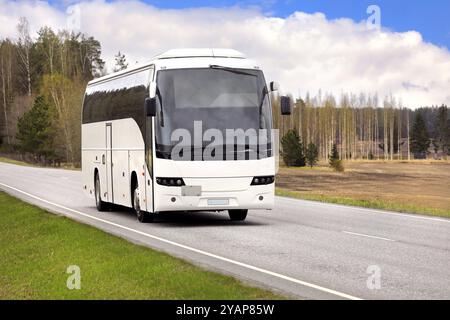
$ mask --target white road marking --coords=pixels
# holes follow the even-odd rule
[[[298,284],[347,299],[354,300],[362,300],[362,299],[354,296],[330,289],[304,281],[300,280],[274,272],[224,257],[185,245],[140,231],[106,220],[60,205],[31,194],[16,188],[0,182],[0,185],[3,186],[32,198],[51,205],[77,214],[107,224],[156,240],[178,247],[210,257],[236,265],[275,277]]]
[[[397,216],[411,218],[416,219],[429,220],[433,221],[450,223],[450,219],[443,219],[439,218],[427,217],[416,214],[404,214],[392,211],[376,210],[368,208],[357,207],[330,203],[308,200],[299,199],[282,196],[275,196],[278,198],[289,201],[296,202],[308,202],[308,204],[312,204],[317,206],[321,206],[336,207],[343,209],[347,209],[351,208],[352,210],[356,210],[364,213],[379,214],[384,214],[393,216]]]
[[[342,232],[347,234],[359,236],[371,238],[387,241],[395,242],[396,240],[391,239],[382,237],[375,236],[364,234],[357,233],[353,232],[346,231],[342,231]]]

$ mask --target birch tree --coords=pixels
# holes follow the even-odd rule
[[[2,41],[0,52],[1,59],[0,57],[1,69],[1,73],[2,95],[3,108],[4,116],[4,125],[6,133],[7,141],[8,145],[12,144],[11,143],[8,127],[8,119],[7,100],[6,73],[5,63],[4,44]]]
[[[33,44],[29,31],[29,25],[28,21],[25,17],[21,17],[17,26],[18,36],[18,55],[20,58],[20,64],[25,75],[26,79],[26,83],[27,93],[30,97],[32,93],[31,72],[30,54]]]

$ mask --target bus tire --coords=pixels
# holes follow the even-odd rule
[[[152,222],[154,217],[154,214],[141,210],[140,203],[139,193],[139,189],[137,185],[136,186],[133,191],[133,198],[132,205],[133,203],[133,208],[137,216],[139,222],[144,223],[148,222]]]
[[[108,204],[101,199],[101,186],[99,176],[97,172],[96,171],[94,181],[94,185],[95,201],[97,210],[101,212],[104,211],[108,210]]]
[[[239,209],[241,210],[228,210],[229,216],[231,221],[243,221],[245,220],[247,216],[248,210],[244,209]]]

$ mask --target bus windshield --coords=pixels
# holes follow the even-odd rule
[[[249,128],[257,132],[264,128],[269,133],[272,125],[271,113],[268,94],[263,74],[260,70],[248,69],[239,69],[217,66],[212,66],[208,68],[175,69],[159,71],[157,75],[157,92],[158,112],[155,123],[156,147],[156,153],[157,157],[169,159],[173,147],[178,141],[172,141],[172,133],[178,129],[184,129],[194,138],[200,123],[202,134],[209,129],[214,129],[221,132],[225,138],[227,129],[241,129],[246,132]],[[211,142],[204,141],[203,146]]]

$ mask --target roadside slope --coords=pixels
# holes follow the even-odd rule
[[[189,263],[154,250],[133,244],[92,227],[78,223],[61,216],[54,215],[0,192],[0,249],[0,299],[277,299],[282,297],[268,291],[247,286],[235,279],[198,268]],[[81,288],[69,290],[66,284],[73,271],[66,272],[69,266],[78,266],[80,270],[80,280]]]

